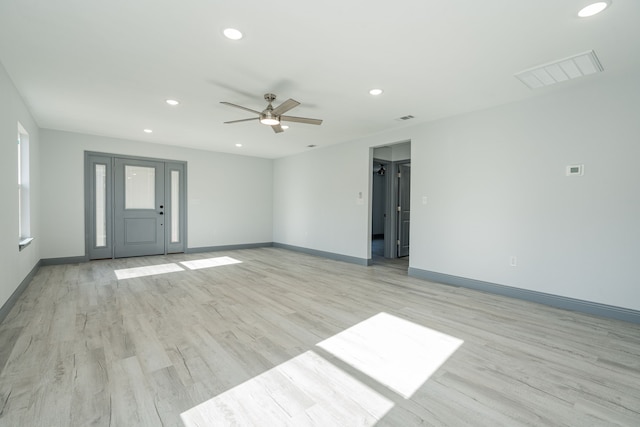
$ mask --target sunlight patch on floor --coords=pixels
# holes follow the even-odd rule
[[[187,261],[180,262],[182,265],[192,270],[222,266],[236,264],[243,262],[228,256],[224,256],[222,257],[216,257],[212,258]]]
[[[386,313],[382,312],[318,344],[318,346],[334,355],[343,361],[408,399],[457,349],[464,341]]]
[[[174,272],[184,271],[185,270],[175,263],[168,263],[170,264],[165,264],[150,266],[130,268],[126,269],[114,270],[114,274],[115,273],[118,280],[121,280],[133,278],[153,275],[164,274]]]
[[[372,427],[394,406],[393,402],[349,375],[312,351],[308,351],[182,413],[181,418],[186,427],[221,425],[262,426],[359,426]]]
[[[394,407],[394,402],[315,352],[308,351],[182,413],[182,422],[188,427],[218,425],[267,426],[352,426],[373,427]],[[429,378],[463,344],[462,340],[386,313],[382,312],[317,344],[323,349],[400,396],[409,399]]]
[[[125,269],[115,270],[114,271],[118,280],[121,280],[168,273],[184,271],[184,268],[175,263],[168,263],[159,265],[139,267]],[[223,257],[219,257],[179,262],[185,267],[191,270],[193,270],[216,267],[237,264],[243,262],[231,257],[225,256]]]

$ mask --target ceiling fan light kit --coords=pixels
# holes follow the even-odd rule
[[[298,101],[291,99],[285,101],[277,107],[272,107],[272,102],[276,99],[276,95],[271,93],[266,93],[263,98],[268,102],[267,106],[262,112],[228,102],[223,101],[220,103],[227,105],[249,111],[258,115],[258,117],[224,122],[225,124],[229,124],[248,121],[252,121],[258,119],[261,123],[272,127],[275,133],[282,133],[286,127],[281,126],[281,121],[286,121],[318,125],[322,124],[322,120],[309,118],[288,116],[282,114],[300,105]]]
[[[275,117],[271,111],[267,111],[267,112],[261,114],[260,117],[260,122],[263,124],[271,126],[275,125],[279,125],[280,121],[276,115]]]

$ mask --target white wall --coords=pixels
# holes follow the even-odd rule
[[[84,256],[83,154],[85,150],[188,161],[189,248],[272,241],[360,258],[369,258],[370,192],[372,147],[411,140],[412,198],[411,267],[627,308],[640,310],[640,289],[635,268],[640,252],[640,174],[636,164],[640,154],[640,83],[635,76],[617,79],[606,74],[530,100],[427,124],[408,127],[346,143],[318,149],[275,161],[47,130],[39,131],[5,71],[0,68],[0,190],[3,203],[0,216],[0,303],[6,300],[41,258]],[[30,134],[31,151],[32,167],[32,228],[36,241],[20,253],[17,248],[16,137],[18,120]],[[584,177],[565,177],[565,166],[574,163],[585,164]],[[517,256],[518,267],[508,266],[511,255]]]
[[[367,252],[369,199],[369,181],[371,166],[367,147],[354,144],[332,146],[295,156],[278,159],[274,164],[274,242],[364,259],[368,258]]]
[[[431,123],[410,127],[276,161],[274,167],[274,238],[276,242],[368,259],[369,196],[371,147],[411,140],[412,177],[411,268],[447,274],[633,309],[640,310],[640,288],[635,267],[640,256],[640,172],[636,164],[640,156],[640,82],[633,76],[626,78],[603,75],[526,101]],[[573,163],[585,164],[584,177],[565,177],[565,166]],[[367,209],[354,203],[358,191],[365,191]],[[517,256],[517,267],[510,267],[510,256]]]
[[[187,161],[188,231],[188,248],[272,242],[272,160],[197,150],[43,129],[40,133],[42,142],[42,163],[41,168],[43,179],[42,205],[46,207],[47,215],[42,218],[43,231],[42,258],[53,258],[83,256],[85,252],[84,231],[84,151],[91,151],[183,161]]]
[[[38,128],[27,109],[23,100],[5,71],[4,67],[0,63],[0,198],[2,202],[0,210],[0,307],[4,304],[38,262],[40,258],[40,246],[42,242],[39,213],[40,178],[37,165],[39,161],[39,135]],[[31,233],[36,239],[20,252],[18,246],[18,200],[17,145],[18,121],[29,134],[30,158],[31,167],[30,172]]]
[[[636,77],[581,85],[556,94],[438,122],[423,128],[412,141],[412,267],[632,309],[640,310],[640,289],[636,266],[640,255],[640,169],[636,166],[640,155],[640,86]],[[585,164],[585,174],[581,177],[566,177],[565,166],[571,164]],[[517,267],[510,267],[510,256],[517,256]],[[427,196],[427,205],[420,204],[423,196]]]

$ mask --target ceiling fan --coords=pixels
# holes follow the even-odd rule
[[[263,96],[268,103],[267,107],[262,111],[258,111],[228,102],[220,102],[223,104],[238,108],[255,113],[259,117],[223,122],[227,124],[258,120],[263,124],[271,126],[275,133],[279,133],[284,131],[281,125],[282,121],[296,122],[301,123],[318,125],[322,124],[322,120],[309,118],[289,116],[282,114],[301,104],[293,99],[288,99],[278,106],[274,108],[271,103],[276,99],[276,94],[268,93]]]

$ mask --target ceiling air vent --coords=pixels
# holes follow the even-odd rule
[[[414,118],[414,116],[410,115],[405,115],[407,116],[403,116],[397,119],[397,120],[402,121],[404,121],[409,120]]]
[[[593,50],[526,70],[514,75],[531,90],[561,82],[595,73],[602,72],[603,68]]]

